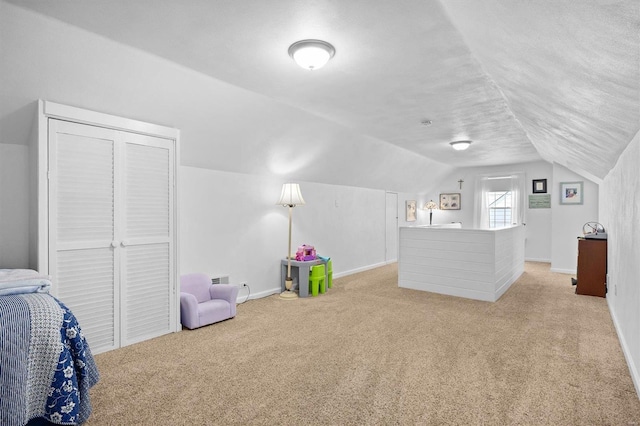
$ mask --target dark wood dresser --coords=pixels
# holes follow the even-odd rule
[[[576,294],[605,297],[606,291],[607,257],[607,240],[599,239],[578,239],[578,246],[577,279]]]

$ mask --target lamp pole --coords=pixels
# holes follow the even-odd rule
[[[429,211],[429,223],[430,227],[432,225],[432,221],[433,209],[437,209],[437,204],[432,200],[429,201],[429,202],[425,204],[424,208],[425,210],[428,209]]]
[[[288,206],[289,212],[289,227],[288,252],[287,261],[288,259],[287,266],[287,274],[285,282],[285,287],[287,290],[291,290],[293,283],[291,276],[291,245],[292,223],[292,215],[293,205],[289,204]]]
[[[289,218],[288,229],[288,242],[287,265],[287,273],[284,281],[285,289],[279,296],[285,299],[293,299],[299,296],[292,290],[293,286],[293,282],[291,274],[291,258],[292,230],[292,209],[298,205],[304,205],[305,202],[301,195],[299,185],[291,183],[285,183],[282,188],[282,192],[279,200],[276,204],[288,207]]]

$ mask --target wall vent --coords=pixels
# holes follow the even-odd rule
[[[211,281],[213,285],[218,284],[229,284],[229,276],[224,275],[224,276],[215,277],[211,278]]]

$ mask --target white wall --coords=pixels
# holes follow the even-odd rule
[[[440,179],[436,190],[422,195],[423,204],[431,199],[438,203],[440,193],[461,193],[461,210],[438,210],[433,213],[433,224],[440,224],[454,222],[462,222],[464,228],[472,228],[474,222],[475,180],[477,176],[491,174],[497,175],[515,172],[524,172],[526,181],[525,186],[527,191],[525,201],[526,227],[525,260],[551,262],[551,244],[552,240],[551,229],[551,209],[528,209],[528,197],[532,192],[532,179],[547,179],[547,187],[548,193],[555,194],[553,183],[554,179],[552,165],[543,161],[536,162],[488,167],[459,168]],[[424,213],[428,224],[428,212]],[[463,180],[461,190],[459,180]]]
[[[480,175],[494,174],[498,175],[514,172],[525,172],[526,204],[525,215],[526,233],[525,260],[549,262],[553,271],[571,274],[575,274],[577,265],[577,237],[582,236],[582,227],[585,222],[598,220],[598,209],[599,189],[597,184],[559,165],[542,161],[537,162],[489,167],[463,168],[457,169],[442,178],[437,185],[438,190],[422,195],[425,202],[431,199],[437,202],[440,193],[457,192],[461,193],[461,210],[434,211],[434,223],[462,222],[464,228],[473,228],[474,212],[475,178]],[[551,209],[528,209],[528,196],[532,194],[532,183],[533,179],[547,179],[547,194],[551,194]],[[583,181],[584,196],[582,205],[561,205],[559,189],[560,182]],[[458,179],[464,181],[460,190]]]
[[[0,143],[0,268],[19,268],[23,269],[29,267],[29,196],[29,177],[28,146]]]
[[[638,393],[640,394],[640,246],[640,174],[637,169],[640,162],[640,132],[635,137],[622,154],[616,165],[606,177],[601,187],[600,207],[600,221],[608,232],[608,288],[607,299],[613,320]]]
[[[37,98],[181,129],[181,163],[188,166],[241,174],[252,183],[274,179],[277,192],[282,181],[315,182],[333,188],[337,186],[371,188],[375,191],[410,191],[424,188],[422,183],[451,168],[376,139],[357,134],[350,129],[266,97],[214,79],[166,60],[5,2],[0,1],[0,40],[4,41],[0,50],[0,143],[23,144],[25,151],[36,114]],[[10,264],[28,265],[27,238],[22,236],[30,210],[25,196],[10,207],[12,217],[1,225],[9,235],[0,241],[2,252],[11,252],[17,259]],[[377,216],[377,204],[367,205],[356,200],[370,201],[367,190],[346,190],[347,194],[335,189],[335,196],[345,196],[342,206],[329,211],[339,216],[347,207],[362,209],[359,221],[336,222],[337,229],[345,239],[352,235],[351,228],[359,231],[371,224],[371,216]],[[377,246],[370,249],[351,248],[352,264],[335,265],[345,271],[375,264],[379,259]],[[28,187],[26,168],[0,185],[3,194],[11,195]],[[235,225],[247,225],[231,218],[228,223],[220,223],[223,233],[217,233],[216,238],[232,238],[221,242],[222,246],[235,246],[237,241],[225,231],[233,230]],[[200,252],[199,236],[182,242],[181,247],[190,254]],[[310,243],[322,242],[323,234],[309,233]],[[249,252],[253,246],[250,238],[245,238],[246,247],[237,248],[238,252]],[[360,231],[354,241],[367,242]],[[338,255],[338,245],[332,243],[332,255]],[[220,193],[208,193],[211,199],[220,199]],[[384,216],[384,201],[380,210]]]
[[[259,297],[278,292],[280,287],[280,260],[286,257],[288,238],[288,209],[275,204],[279,196],[283,181],[278,178],[268,178],[189,167],[180,167],[180,215],[181,273],[204,272],[213,276],[230,275],[232,283],[248,282],[253,296]],[[314,245],[319,255],[331,257],[335,276],[383,265],[385,260],[385,191],[305,182],[299,182],[306,205],[293,208],[292,251],[302,244]]]
[[[591,221],[598,221],[599,188],[597,184],[581,176],[558,164],[553,164],[554,185],[552,192],[552,225],[551,230],[553,240],[551,270],[557,272],[575,274],[577,269],[577,238],[583,235],[582,228],[585,223]],[[583,181],[583,205],[560,205],[560,186],[562,182]]]

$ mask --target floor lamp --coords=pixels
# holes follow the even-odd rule
[[[285,281],[285,291],[280,294],[280,298],[293,299],[299,296],[292,290],[293,282],[291,275],[291,248],[292,214],[293,207],[306,204],[305,203],[300,191],[299,185],[292,183],[283,184],[281,195],[279,200],[276,204],[284,207],[288,207],[289,215],[288,251],[287,260],[287,275]],[[300,282],[299,285],[303,285]]]

